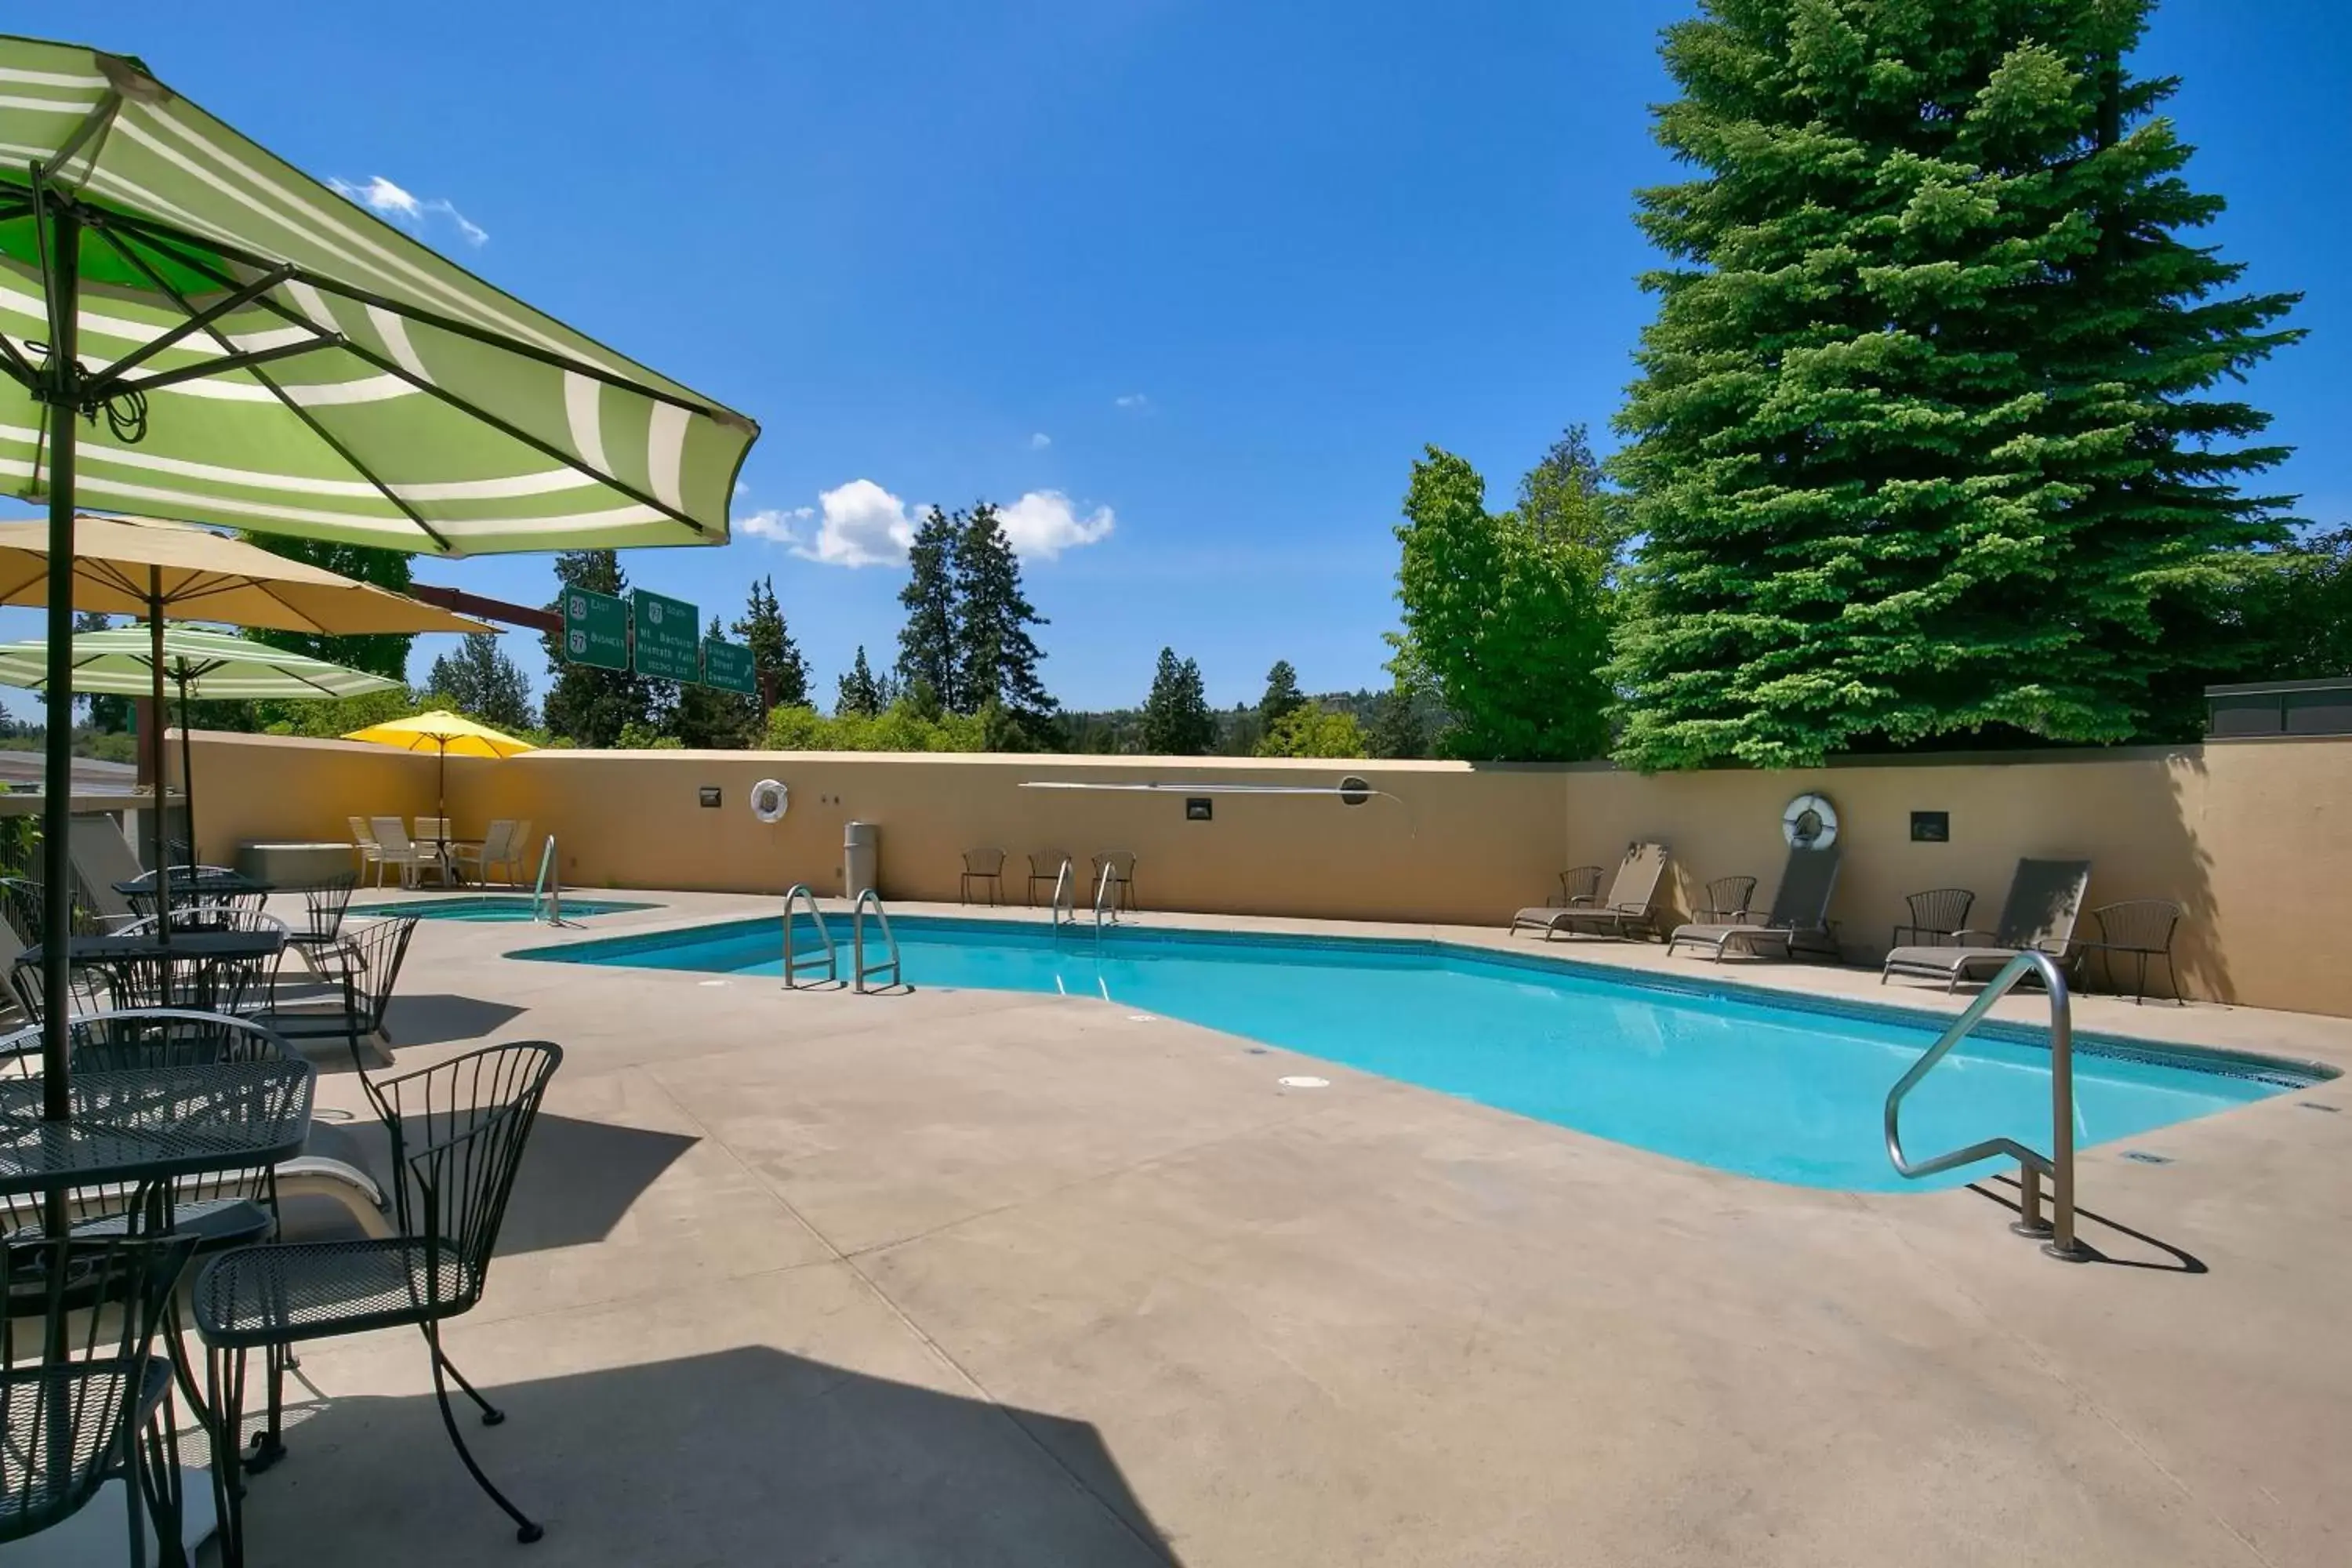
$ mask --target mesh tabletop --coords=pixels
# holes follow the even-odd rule
[[[308,1135],[316,1068],[308,1061],[279,1059],[76,1074],[70,1085],[70,1120],[54,1122],[42,1120],[43,1079],[37,1077],[0,1081],[0,1194],[31,1194],[53,1187],[122,1183],[273,1163],[299,1153]]]
[[[130,963],[150,963],[169,959],[175,963],[256,961],[273,957],[283,948],[284,933],[271,931],[173,931],[167,944],[158,933],[74,935],[68,942],[68,963],[77,967],[94,967]],[[20,965],[37,968],[44,960],[44,946],[37,944],[26,948],[17,962]]]
[[[170,873],[169,885],[173,898],[267,894],[275,890],[274,885],[227,868],[209,868],[194,873],[174,867]],[[112,884],[115,891],[128,897],[144,895],[152,897],[155,890],[155,879],[150,873]]]

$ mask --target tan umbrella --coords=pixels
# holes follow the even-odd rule
[[[148,621],[153,721],[144,738],[157,795],[151,837],[159,881],[165,876],[163,731],[165,617],[199,620],[244,627],[330,635],[438,632],[470,633],[494,629],[478,622],[202,528],[151,520],[80,515],[76,518],[72,607],[83,611],[141,616]],[[39,521],[0,522],[0,604],[46,605],[48,595],[48,524]],[[159,908],[170,908],[159,888]]]

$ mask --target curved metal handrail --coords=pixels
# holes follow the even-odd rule
[[[885,988],[903,986],[899,953],[884,904],[875,889],[870,888],[860,890],[853,907],[853,948],[855,988],[861,994],[868,992],[867,981],[873,976],[887,973]],[[865,916],[869,903],[879,926],[887,952],[887,958],[870,967],[865,960]]]
[[[786,892],[782,923],[782,976],[785,988],[801,988],[800,973],[823,965],[824,984],[839,984],[837,952],[811,888],[805,883],[796,883]],[[816,929],[822,947],[822,959],[815,952],[796,957],[794,942],[795,914],[803,905]]]
[[[2074,1099],[2072,1087],[2071,1005],[2064,973],[2049,953],[2028,950],[2011,959],[1971,1005],[1891,1088],[1885,1103],[1884,1130],[1888,1155],[1898,1173],[1912,1180],[1929,1176],[1987,1158],[2004,1155],[2019,1162],[2021,1193],[2019,1229],[2033,1234],[2049,1233],[2048,1250],[2064,1258],[2083,1256],[2074,1237]],[[1927,1074],[1982,1020],[1992,1006],[2030,973],[2044,984],[2051,1005],[2049,1032],[2053,1089],[2053,1149],[2047,1156],[2007,1137],[1996,1137],[1914,1163],[1903,1151],[1899,1124],[1901,1102]],[[2046,1228],[2040,1218],[2040,1179],[2046,1174],[2051,1179],[2053,1219]]]
[[[540,868],[534,883],[530,918],[535,922],[539,921],[543,902],[548,911],[546,923],[560,928],[563,923],[561,910],[560,864],[556,837],[551,833],[545,839]]]
[[[1110,921],[1116,924],[1118,905],[1118,881],[1115,863],[1107,859],[1098,881],[1093,910],[1097,937],[1105,921],[1107,906]]]
[[[1065,924],[1075,924],[1075,877],[1073,861],[1066,857],[1058,871],[1051,908],[1052,923],[1057,928]]]

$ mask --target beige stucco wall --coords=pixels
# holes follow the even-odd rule
[[[897,900],[953,900],[961,850],[986,844],[1008,850],[1008,891],[1018,900],[1028,850],[1131,849],[1146,908],[1491,924],[1553,890],[1563,865],[1613,861],[1630,838],[1662,837],[1674,847],[1679,910],[1710,877],[1750,873],[1768,903],[1785,854],[1778,819],[1795,794],[1822,792],[1838,806],[1847,851],[1832,913],[1857,953],[1883,947],[1908,891],[1950,884],[1976,889],[1979,920],[1996,919],[2013,863],[2021,855],[2087,857],[2095,862],[2091,902],[2168,896],[2189,910],[2179,951],[2191,994],[2259,1005],[2352,1016],[2352,967],[2338,957],[2352,919],[2352,741],[2279,741],[2139,751],[1921,760],[1798,772],[1721,771],[1649,776],[1584,767],[1168,759],[712,752],[541,752],[503,763],[450,762],[450,805],[461,832],[477,833],[490,817],[526,817],[560,838],[568,885],[777,891],[798,880],[837,892],[842,826],[853,817],[879,825],[883,892]],[[431,810],[433,762],[376,748],[199,734],[196,741],[199,825],[207,858],[229,857],[244,838],[341,836],[343,814]],[[1188,822],[1179,797],[1024,789],[1024,781],[1205,780],[1330,784],[1349,772],[1389,795],[1355,808],[1326,797],[1215,797],[1213,822]],[[771,775],[791,785],[792,811],[772,828],[751,817],[749,786]],[[1950,813],[1949,843],[1912,844],[1907,817],[1915,808]],[[722,790],[719,809],[697,805],[702,785]]]

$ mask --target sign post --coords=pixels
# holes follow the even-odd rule
[[[608,669],[624,670],[629,668],[629,606],[623,599],[569,586],[562,593],[563,647],[568,662]]]
[[[648,678],[693,683],[701,680],[698,610],[694,605],[641,589],[633,590],[634,624],[633,667],[636,673]]]

